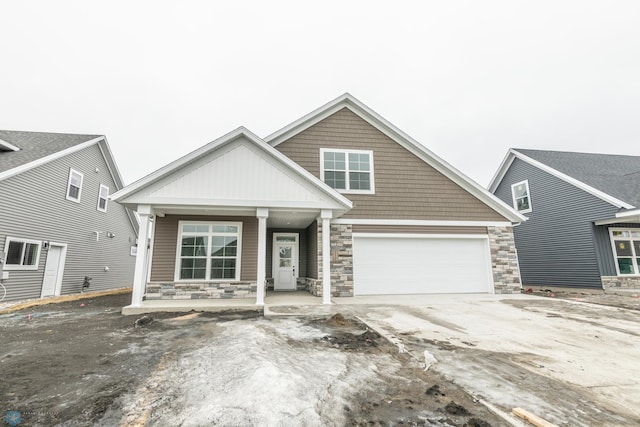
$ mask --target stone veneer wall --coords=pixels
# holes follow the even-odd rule
[[[519,272],[518,262],[512,226],[507,227],[487,227],[489,239],[494,288],[496,294],[500,294],[521,293],[521,280]]]
[[[160,282],[158,283],[148,283],[146,287],[145,300],[190,299],[223,299],[256,298],[257,286],[255,282],[199,282],[195,283],[171,282]]]
[[[601,278],[604,290],[629,289],[640,289],[640,277],[609,276],[602,276]]]
[[[352,229],[352,225],[335,224],[331,224],[330,228],[331,276],[331,295],[336,297],[353,296],[353,250]],[[307,278],[307,289],[312,295],[320,297],[323,295],[322,286],[323,269],[322,256],[322,223],[318,220],[318,243],[317,247],[318,267],[318,279],[313,279]]]

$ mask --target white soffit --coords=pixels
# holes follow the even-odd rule
[[[296,204],[305,207],[345,208],[336,202],[275,159],[269,156],[244,137],[239,137],[234,141],[162,178],[133,196],[137,203],[194,204],[211,204],[242,205],[248,203],[266,207]]]

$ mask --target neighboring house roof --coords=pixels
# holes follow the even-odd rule
[[[283,128],[266,137],[265,141],[274,147],[316,124],[326,118],[344,108],[348,109],[425,162],[513,223],[526,221],[526,217],[518,213],[510,206],[505,203],[461,172],[384,118],[348,93],[342,95]]]
[[[0,149],[0,173],[32,162],[63,151],[81,144],[99,138],[103,137],[99,135],[87,135],[55,133],[33,132],[0,130],[0,141],[11,145],[18,148],[17,152],[13,150],[5,151]]]
[[[133,208],[137,204],[149,204],[148,197],[143,191],[180,170],[189,167],[200,168],[198,161],[242,138],[245,141],[257,148],[296,175],[316,189],[344,211],[349,210],[353,204],[345,197],[314,176],[309,172],[245,128],[240,127],[235,130],[195,150],[133,183],[112,195],[112,199]],[[235,200],[225,200],[225,203],[233,204]],[[175,202],[185,203],[177,199]],[[240,171],[244,176],[247,172]],[[171,199],[163,202],[170,203]]]
[[[49,162],[93,145],[98,146],[106,162],[117,189],[123,188],[124,184],[105,136],[101,135],[91,135],[58,133],[0,130],[0,181],[22,173]],[[132,212],[127,209],[127,214],[137,234],[138,228],[138,222]]]
[[[514,159],[517,158],[541,169],[592,194],[597,197],[623,209],[633,209],[640,206],[640,156],[635,156],[600,154],[523,149],[511,149],[505,158],[489,186],[489,191],[495,191]]]

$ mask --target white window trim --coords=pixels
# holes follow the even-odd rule
[[[42,247],[42,242],[40,241],[28,239],[16,238],[8,236],[6,239],[4,249],[3,269],[6,271],[15,270],[28,270],[33,271],[38,270],[39,266],[40,258]],[[9,243],[11,242],[17,242],[33,244],[37,245],[38,248],[34,265],[10,265],[6,263],[8,255]]]
[[[241,274],[242,234],[242,222],[218,221],[178,221],[178,233],[176,245],[176,258],[174,276],[174,281],[179,282],[211,282],[240,281]],[[181,279],[180,276],[181,257],[180,253],[181,249],[182,234],[183,225],[209,225],[210,227],[214,225],[237,226],[238,228],[237,238],[238,238],[236,261],[236,274],[234,279],[213,279],[209,278],[211,273],[211,262],[212,258],[210,254],[211,246],[211,240],[208,241],[207,248],[206,274],[204,279]],[[211,236],[214,234],[210,231],[206,236]],[[203,233],[192,233],[197,234],[206,235]]]
[[[621,274],[618,263],[618,258],[615,243],[618,240],[627,240],[631,241],[636,240],[640,240],[640,238],[626,237],[619,237],[613,236],[613,232],[618,231],[640,232],[640,228],[609,228],[609,233],[612,252],[614,262],[616,270],[617,276],[624,277],[636,277],[640,276],[640,272],[638,266],[635,261],[635,257],[640,257],[640,254],[636,254],[635,256],[632,256],[632,265],[634,269],[635,273],[633,274]],[[632,243],[632,253],[635,253],[635,249]]]
[[[516,211],[522,214],[524,213],[528,213],[532,212],[532,205],[531,194],[529,186],[528,180],[525,180],[518,182],[511,185],[511,190],[513,206]],[[529,208],[524,210],[518,210],[517,202],[515,194],[515,187],[525,184],[529,204]]]
[[[101,212],[107,212],[108,205],[109,191],[109,187],[103,184],[100,184],[98,194],[97,206],[96,209]],[[102,190],[105,189],[106,191],[106,197],[104,197],[105,202],[105,206],[104,209],[100,208],[100,201],[103,197],[102,196]]]
[[[77,203],[80,203],[81,198],[82,194],[83,179],[84,177],[82,173],[72,168],[70,168],[69,172],[67,188],[66,189],[66,199]],[[79,188],[78,195],[77,199],[74,198],[69,196],[69,192],[71,185],[71,178],[74,173],[80,176],[80,183]]]
[[[320,177],[323,183],[325,182],[324,157],[324,152],[334,152],[345,153],[346,168],[345,171],[346,189],[333,189],[343,194],[375,194],[374,164],[373,154],[373,150],[361,150],[322,148],[320,150]],[[370,190],[355,190],[349,189],[349,182],[348,155],[349,153],[368,154],[370,161]]]

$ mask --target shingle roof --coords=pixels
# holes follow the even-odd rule
[[[640,156],[615,155],[603,154],[568,152],[520,149],[513,149],[518,152],[614,197],[636,207],[640,207]]]
[[[0,140],[4,141],[19,148],[19,151],[0,151],[0,173],[58,152],[90,140],[100,137],[100,135],[87,135],[37,132],[16,131],[0,130]]]

